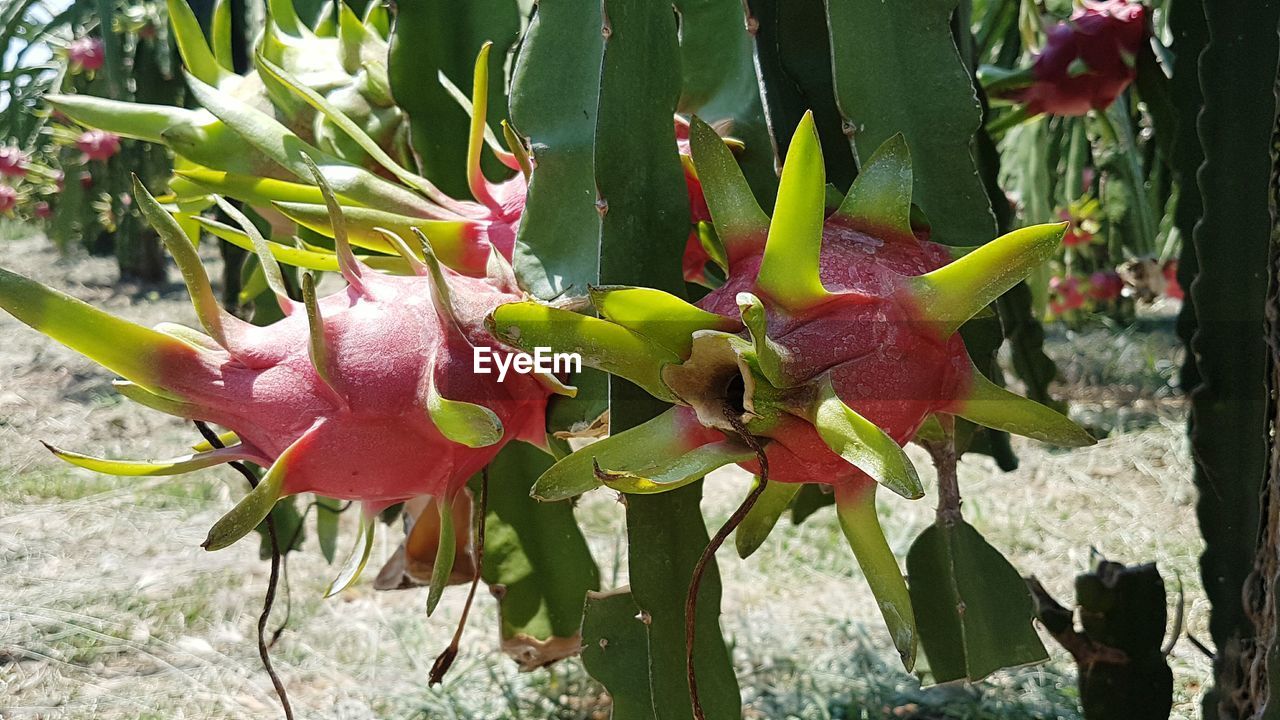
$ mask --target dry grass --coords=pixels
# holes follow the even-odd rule
[[[188,478],[144,480],[108,478],[58,466],[35,440],[114,455],[157,456],[178,452],[196,437],[188,425],[114,401],[106,374],[4,317],[0,323],[0,485],[0,718],[263,718],[278,714],[270,685],[257,661],[253,632],[267,573],[251,541],[211,554],[198,548],[209,525],[244,491],[236,475],[211,471]],[[757,554],[743,563],[728,549],[719,556],[726,584],[725,623],[752,716],[773,718],[892,717],[899,707],[903,717],[1075,718],[1073,671],[1060,650],[1047,666],[1006,673],[974,688],[919,689],[913,678],[895,669],[884,631],[829,510],[794,528],[785,521]],[[319,599],[333,571],[310,543],[290,561],[291,616],[274,656],[301,718],[586,718],[599,711],[598,690],[572,661],[549,672],[522,674],[497,653],[493,604],[482,597],[459,661],[444,687],[432,690],[424,682],[432,658],[447,642],[464,593],[451,590],[434,619],[425,618],[423,592],[374,594],[367,580],[334,600]],[[1157,397],[1149,412],[1094,448],[1066,454],[1019,442],[1022,468],[1006,475],[979,457],[963,462],[961,478],[966,516],[1024,572],[1037,574],[1060,600],[1070,600],[1072,577],[1090,565],[1090,547],[1124,563],[1157,560],[1172,589],[1174,575],[1185,583],[1189,628],[1203,636],[1208,614],[1195,563],[1202,546],[1194,523],[1194,494],[1177,404]],[[114,291],[108,260],[58,264],[38,240],[9,243],[20,269],[142,322],[191,317],[180,289]],[[1172,342],[1141,335],[1118,341],[1110,333],[1059,340],[1077,356],[1154,358],[1138,375],[1168,378]],[[579,512],[606,578],[626,578],[617,566],[622,510],[605,492],[583,501]],[[914,504],[888,497],[881,503],[892,545],[902,553],[931,517],[931,498]],[[1191,717],[1210,664],[1183,641],[1174,652],[1179,717]],[[721,522],[747,489],[741,473],[723,471],[708,481],[708,521]],[[1103,383],[1134,364],[1121,358],[1102,376],[1079,376]],[[381,532],[374,561],[391,553],[395,532]],[[1101,393],[1088,402],[1104,409],[1115,402]]]

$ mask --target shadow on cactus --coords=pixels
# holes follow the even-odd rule
[[[623,377],[675,406],[655,419],[577,451],[543,474],[532,491],[540,500],[563,500],[603,485],[627,493],[657,493],[688,485],[718,467],[736,463],[757,474],[760,463],[734,427],[737,423],[762,441],[771,479],[737,532],[738,550],[745,557],[756,549],[805,482],[833,487],[841,526],[878,602],[905,667],[914,666],[918,636],[906,584],[880,528],[873,501],[878,483],[909,499],[923,496],[921,481],[902,449],[932,415],[953,415],[987,426],[1066,446],[1091,445],[1092,437],[1059,413],[994,385],[975,370],[957,330],[1054,253],[1065,226],[1043,225],[1018,230],[953,260],[948,249],[928,241],[911,224],[912,164],[902,137],[891,138],[867,163],[849,193],[832,213],[825,205],[824,168],[812,117],[806,114],[790,144],[772,219],[759,208],[729,151],[710,127],[695,119],[692,126],[692,154],[729,270],[726,282],[695,305],[659,291],[632,287],[597,287],[591,294],[599,319],[527,302],[506,304],[493,311],[489,327],[501,340],[526,349],[542,346],[581,353],[584,363]]]

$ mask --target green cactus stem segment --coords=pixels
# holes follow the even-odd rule
[[[768,484],[735,532],[735,547],[740,558],[745,559],[752,555],[763,543],[804,485],[797,483],[788,483],[774,482]],[[753,482],[759,483],[758,475]]]
[[[906,284],[921,319],[937,324],[936,331],[941,337],[950,337],[963,324],[1053,256],[1065,233],[1068,223],[1035,225],[1010,232],[942,267],[923,275],[906,279]]]
[[[913,177],[910,151],[903,135],[898,132],[879,147],[863,167],[836,213],[846,219],[852,227],[875,237],[911,237],[913,233],[910,220]]]
[[[804,309],[825,301],[830,297],[819,276],[819,258],[822,245],[825,201],[825,168],[812,114],[808,111],[798,125],[788,150],[762,260],[755,284],[760,291],[789,309]]]
[[[860,486],[839,486],[835,487],[837,512],[841,528],[856,559],[866,578],[903,663],[909,672],[914,666],[918,635],[908,589],[897,561],[885,538],[875,508],[875,484],[867,484]]]

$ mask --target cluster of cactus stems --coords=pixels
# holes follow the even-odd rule
[[[80,124],[167,146],[176,158],[170,194],[157,199],[135,178],[134,200],[168,249],[188,286],[202,330],[167,323],[150,329],[127,322],[11,272],[0,270],[0,308],[121,376],[116,389],[127,398],[170,415],[219,425],[221,442],[169,460],[119,461],[50,448],[58,457],[83,468],[120,475],[174,475],[233,461],[263,467],[261,481],[210,529],[205,548],[222,549],[254,531],[281,498],[304,493],[362,503],[356,547],[330,589],[334,593],[355,581],[371,555],[375,516],[400,502],[416,510],[410,541],[430,531],[429,613],[448,584],[481,574],[483,562],[468,561],[468,483],[515,440],[549,453],[530,494],[548,509],[602,485],[625,494],[656,494],[681,488],[724,466],[738,464],[757,478],[735,521],[740,555],[754,553],[806,483],[832,489],[841,528],[867,580],[905,668],[914,667],[920,635],[911,594],[874,509],[877,485],[911,500],[924,496],[924,486],[902,447],[913,440],[949,443],[956,419],[1064,446],[1086,446],[1094,440],[1059,412],[995,385],[975,365],[958,330],[1058,252],[1065,224],[1030,225],[973,248],[937,245],[913,200],[913,165],[906,138],[895,134],[866,158],[847,193],[831,192],[813,114],[804,114],[789,141],[771,216],[763,211],[733,153],[743,146],[696,117],[675,117],[675,135],[692,204],[684,274],[715,289],[695,303],[652,288],[608,285],[585,287],[588,302],[538,299],[519,284],[517,241],[540,150],[503,121],[504,148],[488,126],[490,46],[481,48],[472,79],[466,177],[471,199],[453,198],[413,170],[404,117],[388,91],[386,17],[377,5],[363,20],[341,3],[334,37],[321,37],[300,21],[287,0],[274,0],[248,76],[230,71],[225,3],[219,3],[211,48],[184,0],[168,0],[170,16],[196,109],[66,95],[48,102]],[[570,378],[547,374],[480,375],[472,371],[474,347],[501,354],[550,348],[640,387],[671,408],[646,422],[570,452],[558,428],[548,427],[548,403],[577,394]],[[254,252],[266,290],[284,318],[263,327],[247,323],[222,308],[195,250],[201,230]],[[561,634],[554,650],[541,645],[558,637],[529,638],[536,667],[578,650],[580,634]],[[510,172],[506,180],[491,182],[480,167],[487,146]],[[269,238],[226,197],[249,205],[272,225]],[[321,298],[316,272],[338,274],[345,286]],[[300,294],[280,265],[301,268]],[[215,205],[231,223],[200,215]],[[491,503],[509,490],[496,476]],[[698,596],[691,585],[689,623]]]

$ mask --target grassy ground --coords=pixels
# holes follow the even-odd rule
[[[0,718],[257,718],[277,716],[276,699],[255,654],[254,631],[267,573],[252,542],[211,554],[198,548],[208,527],[243,491],[241,479],[226,470],[177,479],[117,479],[66,468],[53,461],[36,440],[116,457],[179,454],[197,436],[190,426],[116,400],[107,374],[5,317],[0,320],[0,589]],[[1171,332],[1163,325],[1151,333],[1100,329],[1051,337],[1079,417],[1103,430],[1116,430],[1095,448],[1066,454],[1019,442],[1020,469],[1002,474],[983,458],[966,459],[960,471],[966,516],[1025,573],[1037,575],[1060,600],[1070,600],[1073,576],[1090,566],[1093,549],[1124,563],[1157,560],[1171,588],[1179,576],[1186,590],[1188,629],[1204,637],[1208,613],[1195,564],[1202,546],[1196,530],[1181,404],[1169,387],[1179,360]],[[1002,673],[979,685],[925,689],[898,668],[873,603],[828,510],[795,528],[784,522],[757,554],[743,563],[729,549],[719,557],[725,581],[724,617],[750,718],[1077,718],[1073,669],[1065,654],[1049,643],[1053,661],[1043,666]],[[464,592],[451,590],[433,620],[424,616],[425,591],[374,593],[369,577],[334,600],[319,597],[334,571],[310,544],[289,562],[289,602],[282,601],[272,623],[289,622],[272,654],[301,718],[607,718],[607,701],[574,660],[543,672],[523,674],[497,652],[493,605],[482,596],[460,659],[443,687],[427,688],[426,671],[452,631]],[[40,240],[6,240],[6,264],[139,321],[194,320],[180,287],[115,287],[110,260],[59,262]],[[578,510],[607,580],[625,581],[620,551],[621,508],[607,493],[596,492]],[[1173,651],[1178,717],[1191,717],[1210,670],[1208,661],[1183,640]],[[932,498],[914,504],[888,497],[881,506],[891,543],[901,554],[932,517]],[[708,522],[721,523],[745,492],[745,477],[730,470],[708,480]],[[375,564],[394,550],[396,533],[383,529],[375,549]]]

